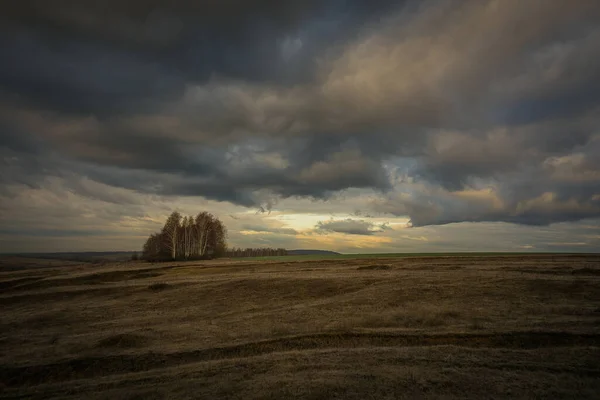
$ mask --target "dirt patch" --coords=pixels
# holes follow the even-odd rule
[[[538,294],[540,299],[545,299],[549,300],[561,295],[561,298],[568,299],[591,301],[600,301],[600,289],[596,283],[592,280],[576,279],[578,280],[562,280],[540,279],[528,281],[524,282],[530,292]]]
[[[121,288],[104,287],[106,288],[91,288],[84,290],[77,290],[52,292],[11,295],[13,296],[0,297],[0,301],[5,306],[20,304],[26,304],[37,303],[42,304],[45,302],[65,302],[80,298],[86,297],[107,296],[122,292]]]
[[[35,330],[40,330],[47,329],[51,327],[64,327],[69,326],[71,322],[71,318],[65,312],[59,311],[51,311],[49,312],[45,312],[28,318],[23,321],[16,324],[18,327],[22,327]]]
[[[505,268],[506,271],[525,273],[532,274],[555,275],[569,275],[573,273],[573,270],[570,268],[546,268],[532,267],[522,268],[516,267],[518,268]]]
[[[582,268],[573,270],[572,273],[574,275],[587,275],[600,276],[600,269],[596,269],[585,267],[587,268]]]
[[[133,348],[140,347],[146,344],[148,340],[145,336],[129,333],[124,333],[111,336],[103,339],[98,342],[97,347],[101,347],[104,348],[108,347],[127,348]]]
[[[131,276],[131,279],[143,279],[157,277],[162,276],[163,274],[155,272],[142,272]]]
[[[69,280],[69,284],[96,284],[117,282],[135,279],[144,279],[161,276],[162,274],[157,272],[147,271],[112,271],[110,272],[98,273]]]
[[[19,278],[21,279],[16,279],[5,281],[0,282],[0,291],[5,291],[17,289],[24,287],[26,287],[26,285],[39,280],[43,278]]]
[[[393,268],[392,266],[385,264],[372,264],[374,265],[370,265],[362,266],[358,267],[357,270],[392,270]]]
[[[171,285],[170,285],[166,283],[154,283],[150,285],[149,284],[148,289],[154,292],[157,292],[165,290],[171,288]]]
[[[137,271],[114,271],[98,273],[77,277],[60,279],[55,278],[49,279],[32,279],[28,282],[23,281],[19,286],[15,286],[13,290],[36,290],[66,286],[90,285],[94,285],[106,283],[112,283],[136,279],[145,279],[158,277],[164,274],[154,271]]]

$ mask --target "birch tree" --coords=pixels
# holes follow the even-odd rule
[[[178,251],[178,235],[180,231],[181,219],[181,214],[175,210],[168,218],[162,230],[162,234],[164,238],[164,242],[166,247],[170,253],[171,257],[173,260],[177,259]]]
[[[226,251],[226,242],[227,232],[225,227],[221,221],[213,215],[207,212],[201,212],[195,216],[183,216],[179,213],[174,211],[168,218],[160,232],[150,235],[143,247],[143,258],[148,261],[171,260],[183,259],[184,260],[204,258],[212,258],[225,255]]]
[[[202,212],[197,215],[195,221],[195,229],[196,239],[197,253],[200,258],[204,258],[207,249],[213,217],[210,213]]]

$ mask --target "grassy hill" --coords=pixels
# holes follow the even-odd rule
[[[315,260],[222,260],[155,264],[143,263],[110,263],[92,268],[80,264],[50,260],[49,268],[37,268],[31,259],[19,269],[0,269],[0,301],[3,307],[0,347],[0,398],[54,398],[73,399],[145,398],[344,399],[449,398],[597,398],[600,388],[600,256],[521,255],[463,257],[388,257],[338,258]]]

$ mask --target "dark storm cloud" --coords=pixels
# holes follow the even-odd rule
[[[17,25],[34,26],[42,29],[67,35],[88,34],[87,39],[95,38],[114,41],[118,44],[124,42],[162,44],[167,44],[182,34],[188,18],[194,18],[194,22],[225,28],[223,32],[231,34],[241,27],[251,16],[262,17],[273,24],[286,25],[293,25],[303,18],[307,12],[319,6],[317,1],[298,1],[284,2],[272,0],[262,0],[250,2],[235,0],[212,1],[174,0],[169,1],[157,0],[134,0],[126,1],[110,0],[100,3],[92,1],[61,0],[51,3],[34,0],[19,1],[3,7],[5,19]]]
[[[214,76],[253,81],[276,81],[293,83],[310,79],[313,74],[317,55],[343,38],[370,18],[374,18],[394,6],[393,2],[386,1],[375,7],[368,2],[306,1],[283,1],[266,0],[250,2],[235,0],[201,2],[188,0],[172,1],[74,1],[44,2],[29,0],[4,6],[1,19],[4,33],[0,42],[0,56],[4,61],[0,67],[0,85],[4,90],[21,95],[42,107],[84,114],[110,114],[142,110],[153,111],[165,101],[181,95],[185,84],[205,82]]]
[[[383,15],[405,2],[388,0],[374,2],[358,0],[338,1],[303,0],[256,0],[252,1],[236,0],[210,0],[206,1],[184,0],[108,0],[101,3],[89,0],[59,0],[51,3],[37,0],[25,0],[8,4],[3,7],[3,20],[11,27],[30,27],[63,36],[82,36],[87,40],[95,39],[126,47],[135,46],[168,47],[198,31],[220,44],[229,42],[233,45],[249,36],[267,36],[273,33],[300,30],[311,24],[334,25],[340,25],[340,20],[354,22]]]
[[[502,221],[539,225],[599,216],[600,187],[598,146],[600,59],[599,3],[583,0],[569,2],[475,1],[378,2],[356,1],[114,1],[102,2],[76,1],[46,2],[26,0],[4,7],[0,45],[0,130],[0,149],[4,158],[2,181],[7,184],[41,185],[48,176],[71,181],[70,189],[91,198],[98,191],[81,184],[81,179],[151,194],[197,196],[256,208],[273,201],[273,197],[331,198],[334,193],[350,188],[374,189],[382,198],[374,205],[377,211],[409,216],[414,226],[466,221]],[[365,224],[363,234],[373,233]],[[130,201],[122,196],[113,202]]]
[[[98,3],[64,1],[59,4],[27,1],[9,5],[4,13],[6,34],[0,41],[0,54],[5,61],[0,67],[0,98],[21,108],[31,108],[31,114],[45,112],[42,122],[18,127],[24,134],[5,135],[5,145],[15,151],[23,151],[25,146],[37,142],[75,161],[116,168],[106,175],[92,166],[82,171],[105,183],[142,190],[156,190],[164,194],[198,195],[250,205],[256,202],[248,191],[265,187],[285,196],[302,195],[322,197],[333,191],[349,187],[386,186],[385,177],[374,159],[341,162],[335,154],[339,145],[335,140],[329,147],[319,137],[300,143],[295,149],[281,148],[277,150],[294,155],[290,168],[272,171],[260,165],[248,165],[244,174],[232,174],[224,157],[228,150],[228,145],[206,146],[198,135],[209,141],[234,129],[245,129],[250,121],[240,117],[235,98],[226,92],[220,101],[214,92],[203,102],[190,104],[189,114],[181,115],[187,104],[176,105],[176,119],[187,121],[193,126],[154,127],[151,121],[140,126],[118,119],[136,115],[143,119],[185,95],[186,86],[203,83],[212,76],[253,81],[285,81],[303,80],[312,74],[316,55],[363,23],[397,5],[390,1],[374,7],[365,2],[282,2],[276,1],[242,2],[143,1]],[[127,172],[118,168],[175,174],[151,178],[147,173],[134,181],[126,181]],[[341,167],[327,179],[313,176],[315,168],[326,168],[331,159]],[[178,130],[188,131],[188,137],[180,139],[172,136]],[[66,134],[60,131],[67,124],[76,125]],[[22,164],[28,162],[24,153],[19,158]],[[7,121],[14,125],[13,116],[6,116]],[[218,122],[217,115],[222,115],[223,124]],[[78,122],[68,121],[72,114]]]
[[[254,195],[253,191],[267,189],[276,195],[293,196],[329,197],[333,192],[350,187],[389,189],[387,174],[376,159],[363,155],[357,146],[349,147],[336,142],[317,154],[309,150],[316,142],[311,139],[295,143],[252,140],[246,143],[232,144],[202,144],[192,138],[176,139],[154,131],[152,126],[127,128],[122,124],[96,118],[32,117],[31,113],[25,113],[21,118],[23,123],[18,129],[37,133],[34,137],[48,153],[32,155],[12,150],[15,169],[32,181],[43,179],[45,174],[34,174],[31,165],[39,165],[46,175],[65,176],[64,170],[72,170],[99,182],[118,187],[134,189],[146,193],[168,195],[201,196],[211,199],[228,201],[247,206],[258,206],[269,199]],[[16,142],[19,135],[11,135],[12,140]],[[51,156],[59,153],[62,157]]]
[[[151,111],[165,100],[172,98],[182,90],[184,82],[183,78],[165,66],[145,60],[135,54],[116,51],[112,48],[83,42],[76,37],[57,42],[50,40],[42,32],[15,30],[4,34],[0,41],[0,56],[4,61],[0,66],[0,86],[5,94],[19,94],[10,98],[11,101],[62,112],[102,115],[143,109]]]
[[[134,188],[142,192],[169,195],[200,196],[216,200],[227,201],[246,206],[259,206],[270,199],[253,194],[254,190],[264,189],[285,197],[296,196],[306,196],[318,198],[326,198],[335,191],[351,187],[382,187],[387,184],[384,171],[374,163],[360,158],[349,160],[342,155],[333,159],[315,163],[303,169],[298,168],[274,169],[266,167],[254,166],[241,171],[225,161],[223,165],[211,166],[211,170],[189,169],[177,174],[165,174],[161,176],[141,171],[130,174],[112,169],[95,168],[88,170],[87,174],[100,182],[126,188]]]

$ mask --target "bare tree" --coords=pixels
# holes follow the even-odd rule
[[[180,213],[174,211],[166,221],[160,233],[153,234],[147,239],[143,249],[143,258],[150,261],[184,259],[211,258],[225,255],[226,249],[227,230],[221,221],[210,213],[202,212],[195,217],[189,216],[182,217]]]
[[[193,254],[194,244],[194,220],[192,216],[191,216],[187,218],[187,221],[182,225],[184,226],[185,240],[185,258],[188,259],[192,258]]]
[[[238,248],[230,248],[226,253],[226,257],[251,257],[280,256],[284,256],[289,254],[286,249],[280,248],[276,249],[270,248],[248,248],[244,249]]]
[[[175,210],[168,218],[162,230],[162,234],[164,238],[166,247],[170,252],[172,259],[177,259],[178,251],[178,235],[180,231],[181,219],[181,214]]]
[[[197,253],[200,258],[204,258],[206,254],[207,248],[209,244],[209,239],[211,230],[213,223],[214,218],[211,213],[203,212],[197,215],[195,221],[195,233],[196,239]]]
[[[147,240],[143,247],[142,256],[143,259],[149,261],[155,261],[160,260],[163,256],[162,252],[163,244],[163,239],[160,234],[152,234]]]
[[[225,255],[226,251],[226,244],[227,232],[226,228],[220,220],[214,217],[211,222],[210,241],[211,247],[212,257],[219,257]]]

